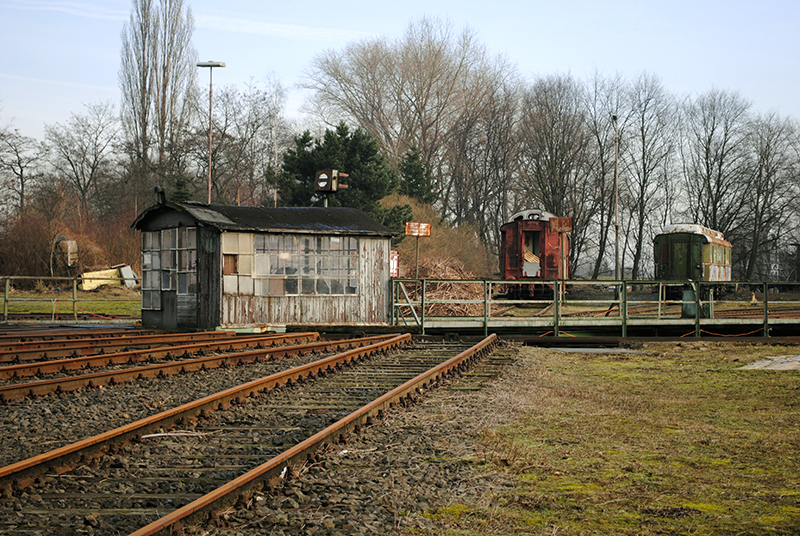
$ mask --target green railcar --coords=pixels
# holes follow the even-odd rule
[[[654,238],[654,254],[656,279],[671,281],[731,281],[731,244],[724,239],[723,233],[695,224],[675,224],[665,226],[662,232]]]

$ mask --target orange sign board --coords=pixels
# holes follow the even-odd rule
[[[567,233],[572,232],[572,219],[569,217],[553,217],[549,219],[550,223],[550,227],[552,231],[560,233]]]
[[[425,223],[407,222],[405,228],[405,236],[428,237],[431,235],[431,223]]]

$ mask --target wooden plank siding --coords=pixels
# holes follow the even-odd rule
[[[221,298],[221,327],[228,328],[264,324],[274,325],[297,324],[332,325],[351,324],[355,325],[378,324],[389,324],[389,274],[390,240],[383,238],[359,237],[359,277],[357,295],[315,295],[259,296],[239,293],[235,294],[224,293]],[[217,288],[223,288],[221,276]],[[218,257],[221,263],[221,253]]]
[[[197,309],[197,327],[201,329],[215,329],[219,324],[221,313],[220,314],[222,269],[222,257],[220,243],[220,233],[214,229],[198,225],[197,232],[197,270],[198,292],[196,305]]]

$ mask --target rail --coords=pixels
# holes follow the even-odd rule
[[[141,312],[141,299],[138,291],[129,291],[136,296],[110,296],[106,289],[126,288],[126,283],[133,281],[138,285],[140,280],[132,278],[92,276],[90,278],[74,277],[0,276],[2,282],[3,294],[2,302],[3,322],[22,317],[33,322],[90,322],[94,321],[103,323],[128,322],[139,319]],[[91,281],[92,290],[82,290]]]
[[[800,282],[713,282],[634,280],[551,280],[533,284],[529,281],[417,279],[393,279],[391,295],[391,324],[423,333],[432,329],[468,329],[489,332],[522,330],[542,335],[563,336],[576,332],[617,330],[623,338],[631,329],[678,333],[682,336],[729,334],[769,336],[773,329],[800,325]]]

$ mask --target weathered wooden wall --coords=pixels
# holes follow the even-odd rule
[[[233,327],[264,324],[312,324],[316,325],[371,324],[387,324],[389,320],[389,280],[390,239],[386,238],[375,238],[361,237],[359,247],[359,270],[358,293],[354,295],[321,295],[263,296],[232,294],[223,294],[221,298],[222,307],[221,327]]]

